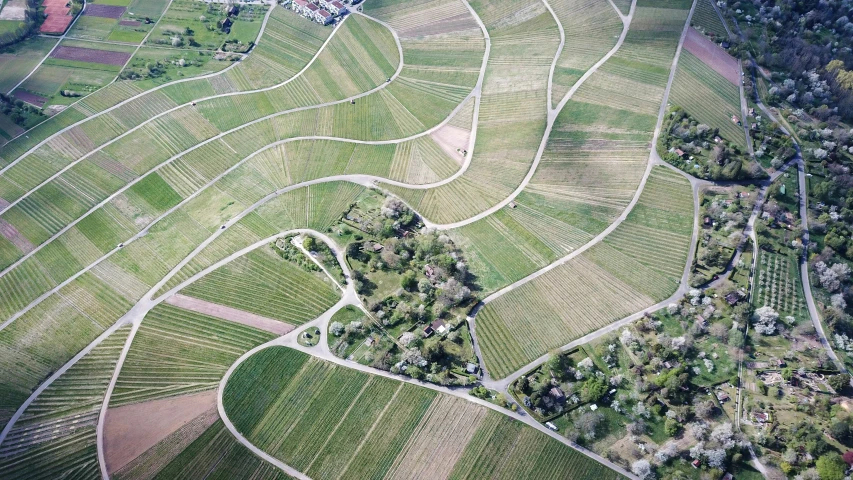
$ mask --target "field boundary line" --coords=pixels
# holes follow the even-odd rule
[[[513,201],[526,187],[532,179],[538,167],[547,144],[556,119],[565,105],[579,88],[608,60],[620,49],[628,33],[635,10],[637,0],[632,0],[631,8],[628,15],[623,21],[623,30],[615,46],[610,50],[581,76],[564,96],[556,108],[552,109],[549,103],[546,108],[547,114],[546,128],[538,150],[528,171],[521,183],[509,196],[495,205],[467,219],[446,224],[438,224],[430,221],[423,216],[421,218],[427,227],[445,230],[459,228],[483,219],[500,210]],[[552,62],[553,67],[559,59],[559,49]],[[546,7],[550,10],[546,0],[542,0]],[[556,16],[551,9],[552,14],[556,21]]]

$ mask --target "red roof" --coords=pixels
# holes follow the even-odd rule
[[[295,4],[300,6],[303,7],[307,6],[308,4],[307,0],[293,0]]]
[[[312,3],[308,3],[304,6],[307,8],[312,12],[316,12],[321,9],[316,5]]]
[[[345,5],[342,3],[336,0],[329,3],[336,8],[340,9],[345,8]]]
[[[326,18],[332,17],[332,14],[329,12],[323,9],[321,9],[318,11],[319,15],[320,15]]]

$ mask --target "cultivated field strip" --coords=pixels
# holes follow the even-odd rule
[[[615,45],[622,31],[623,24],[619,15],[607,0],[550,0],[549,2],[565,32],[565,45],[556,64],[553,79],[551,108],[555,108],[571,87],[591,67]]]
[[[127,154],[124,161],[136,163],[143,157],[146,161],[144,165],[134,164],[136,169],[157,168],[158,162],[177,163],[185,161],[191,169],[183,169],[178,177],[192,183],[195,174],[201,175],[200,170],[207,168],[207,180],[214,176],[210,166],[222,165],[217,173],[238,162],[241,155],[246,156],[274,141],[294,136],[318,134],[335,135],[335,131],[341,130],[342,135],[350,134],[356,138],[362,137],[368,139],[375,135],[389,139],[407,135],[399,127],[414,129],[407,134],[417,133],[425,129],[406,107],[401,110],[405,118],[391,112],[384,114],[386,110],[404,106],[409,101],[401,103],[399,98],[390,93],[380,91],[362,98],[355,106],[339,103],[326,108],[296,112],[289,116],[274,114],[269,118],[226,134],[221,134],[194,147],[188,153],[168,158],[170,143],[151,145],[135,132],[121,140],[121,144],[133,147],[134,155]],[[452,102],[444,102],[448,112],[442,112],[431,103],[428,94],[409,92],[411,101],[417,96],[424,112],[429,111],[430,121],[440,122],[464,97],[463,93]],[[29,218],[15,218],[20,222],[26,223],[32,234],[42,236],[48,231]],[[124,187],[110,197],[110,202],[150,177],[149,173],[143,180],[134,180],[133,186]],[[220,162],[211,164],[205,151],[224,159]],[[473,49],[467,56],[480,62],[481,54]],[[432,148],[429,161],[435,163],[436,149]],[[230,149],[222,150],[220,144],[215,142],[225,142]],[[114,154],[112,144],[105,152]],[[399,122],[409,117],[415,122]],[[387,119],[396,119],[398,123],[389,123]],[[397,88],[392,82],[387,90]],[[141,157],[137,156],[140,150],[146,155]],[[406,93],[404,86],[397,93]],[[373,124],[363,119],[375,119]],[[147,125],[138,131],[151,127]]]
[[[467,401],[420,387],[339,366],[284,347],[269,347],[254,354],[236,369],[225,386],[224,407],[230,421],[256,447],[313,478],[490,478],[503,479],[552,476],[577,479],[619,478],[616,473],[543,434],[506,416]]]
[[[548,76],[560,39],[555,20],[542,3],[534,0],[515,0],[510,2],[479,2],[472,5],[485,24],[491,40],[490,56],[483,85],[475,150],[470,165],[464,174],[452,182],[427,191],[415,191],[400,187],[388,186],[388,190],[402,198],[417,211],[432,221],[443,223],[469,217],[490,207],[506,197],[519,185],[534,159],[546,126],[548,106],[547,101]]]
[[[335,287],[320,278],[281,258],[270,249],[258,249],[210,273],[180,292],[186,295],[235,308],[296,325],[315,318],[332,306],[340,297]]]
[[[798,321],[808,317],[801,283],[797,259],[789,256],[760,250],[759,256],[757,284],[755,288],[755,297],[753,303],[755,307],[770,306],[779,313],[781,317],[794,316]]]
[[[747,146],[743,128],[732,121],[731,117],[741,117],[739,88],[688,51],[684,51],[681,56],[673,85],[670,101],[673,105],[681,106],[689,115],[698,121],[719,130],[720,136],[743,149]]]
[[[272,334],[246,326],[166,305],[162,303],[149,312],[134,338],[110,400],[110,405],[115,406],[211,389],[215,388],[227,368],[241,355],[252,348],[273,338]]]
[[[127,299],[94,274],[86,273],[6,327],[0,336],[0,394],[0,423],[4,424],[42,381],[76,354],[121,317],[137,299]]]
[[[270,194],[267,201],[263,202],[255,209],[247,214],[201,250],[182,268],[177,272],[156,292],[155,297],[162,295],[204,269],[229,256],[234,252],[284,231],[300,228],[308,228],[323,232],[342,216],[351,203],[355,203],[365,187],[347,182],[328,182],[288,191],[280,195]],[[178,257],[174,265],[191,253],[191,249]]]
[[[677,289],[689,249],[693,222],[693,200],[690,185],[682,176],[664,167],[655,167],[638,202],[625,221],[600,243],[567,262],[487,303],[477,315],[477,332],[480,345],[490,375],[500,379],[543,354],[620,318],[649,306],[669,296]]]
[[[91,478],[91,472],[98,470],[97,456],[95,450],[95,426],[107,386],[112,375],[120,352],[129,331],[128,326],[115,332],[85,356],[40,394],[17,421],[4,440],[0,452],[0,469],[6,478]]]
[[[556,118],[540,162],[529,183],[513,202],[495,215],[454,230],[455,239],[469,252],[470,267],[488,292],[522,278],[581,247],[605,229],[620,215],[634,196],[647,165],[650,144],[672,61],[687,11],[648,7],[639,2],[627,36],[620,49],[580,87]]]
[[[716,40],[728,39],[728,35],[724,25],[718,14],[711,3],[712,0],[697,0],[697,4],[691,24],[695,27]]]
[[[137,116],[137,112],[150,103],[149,96],[162,94],[180,104],[219,93],[227,93],[216,89],[231,91],[268,87],[282,82],[303,68],[317,52],[332,30],[309,22],[282,8],[273,8],[266,28],[262,33],[261,40],[246,60],[224,71],[202,78],[176,81],[157,88],[140,96],[145,91],[130,81],[114,82],[87,96],[22,136],[9,143],[0,154],[0,165],[6,166],[46,139],[65,128],[129,100],[108,114],[114,118],[128,119]],[[276,68],[264,67],[272,59]],[[249,88],[239,88],[242,83]]]
[[[238,478],[273,480],[286,480],[290,478],[276,467],[261,460],[236,440],[221,421],[217,421],[200,436],[151,478],[158,480],[169,480],[179,478],[197,478],[200,472],[204,472],[204,478],[212,480],[228,480]],[[136,477],[119,477],[123,478],[138,478]]]
[[[213,408],[203,413],[179,428],[120,469],[112,473],[112,478],[119,480],[150,480],[175,459],[219,420],[218,412]]]

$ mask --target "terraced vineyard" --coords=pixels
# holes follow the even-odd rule
[[[249,327],[166,305],[160,305],[151,310],[134,338],[111,399],[110,405],[114,406],[211,389],[215,388],[225,371],[242,353],[273,338],[272,334]]]
[[[126,326],[117,330],[49,386],[27,407],[15,425],[4,438],[0,450],[0,466],[4,477],[41,479],[68,478],[94,478],[99,472],[95,441],[95,427],[102,402],[121,350],[130,328]]]
[[[706,34],[712,36],[716,39],[725,39],[729,37],[722,21],[711,3],[712,0],[698,0],[696,4],[696,9],[691,23],[700,29]]]
[[[690,115],[710,127],[719,129],[720,136],[745,149],[746,145],[745,135],[742,127],[732,122],[731,117],[741,117],[740,106],[740,95],[739,88],[688,51],[682,53],[672,90],[672,103],[682,107]]]
[[[501,378],[551,350],[621,318],[650,306],[675,292],[682,277],[693,226],[693,200],[689,183],[679,174],[661,166],[655,167],[638,202],[625,221],[600,243],[565,263],[487,303],[477,316],[477,332],[486,365],[492,377]]]
[[[589,242],[617,218],[633,197],[649,159],[649,147],[673,56],[686,16],[686,11],[648,7],[640,2],[629,32],[621,49],[581,86],[556,119],[540,162],[530,182],[508,207],[487,218],[456,230],[455,238],[471,252],[471,266],[488,292],[518,280]],[[649,100],[637,104],[642,97]]]
[[[624,478],[627,465],[591,454],[566,437],[503,405],[505,384],[485,400],[441,385],[470,385],[477,377],[476,360],[489,373],[480,379],[490,388],[547,353],[668,298],[682,286],[695,223],[693,194],[687,178],[650,157],[659,114],[669,102],[702,112],[690,114],[731,130],[725,116],[739,108],[738,87],[684,47],[670,98],[665,98],[675,55],[690,22],[714,31],[711,3],[699,0],[697,17],[688,23],[689,0],[426,0],[415,7],[402,0],[367,0],[325,27],[279,5],[211,5],[190,1],[96,0],[63,42],[64,47],[110,49],[111,66],[98,71],[123,78],[84,97],[67,97],[68,107],[0,148],[0,426],[9,426],[0,441],[0,478],[96,478],[103,472],[119,480],[190,478],[426,478]],[[781,309],[805,308],[784,270],[792,266],[767,257],[758,298]],[[297,234],[322,238],[342,264],[335,284],[280,238]],[[348,363],[328,353],[335,305],[359,311],[359,320],[340,327],[364,347],[363,364]],[[7,57],[17,73],[33,65],[46,43]],[[433,348],[465,351],[465,361],[440,368]],[[62,58],[80,51],[64,49],[39,68],[58,71]],[[28,85],[59,89],[51,75],[36,75]],[[121,416],[134,417],[139,431],[129,434]],[[407,340],[429,324],[438,334]],[[365,295],[374,280],[387,295]],[[244,46],[228,63],[213,59]],[[138,421],[150,412],[158,416],[143,426]]]
[[[194,297],[294,324],[300,324],[317,316],[332,306],[339,298],[334,286],[282,259],[269,248],[262,248],[251,252],[247,255],[227,264],[188,286],[182,293]]]
[[[253,355],[237,368],[225,387],[224,400],[226,411],[238,430],[254,444],[313,478],[374,478],[385,477],[410,478],[425,475],[435,478],[517,478],[528,475],[537,478],[554,475],[582,479],[620,477],[542,433],[489,409],[456,397],[336,365],[284,347],[270,347]]]

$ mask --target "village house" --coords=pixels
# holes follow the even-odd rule
[[[326,25],[333,22],[334,18],[331,13],[324,9],[318,9],[314,15],[314,19],[319,23]]]
[[[443,320],[439,319],[434,320],[430,326],[431,326],[432,330],[440,334],[442,334],[448,331],[448,329],[446,325]]]
[[[291,7],[293,11],[301,15],[306,16],[310,15],[310,11],[308,9],[309,2],[306,0],[293,0]]]
[[[341,15],[347,12],[346,6],[341,2],[337,0],[320,0],[319,3],[320,7],[321,7],[329,12],[333,15]]]
[[[478,365],[474,363],[468,362],[466,365],[466,373],[470,374],[475,375],[479,372],[479,367]],[[527,398],[529,403],[529,397],[524,397]]]
[[[565,401],[565,394],[559,387],[555,386],[550,389],[549,393],[556,401],[560,403],[564,403]]]
[[[729,395],[725,392],[720,390],[716,392],[716,396],[720,403],[724,403],[728,401],[730,399]]]

